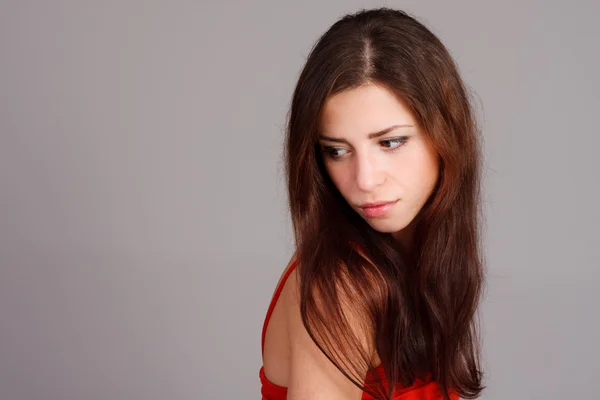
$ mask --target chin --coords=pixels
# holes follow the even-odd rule
[[[400,231],[404,229],[408,225],[402,221],[393,220],[377,219],[366,219],[366,222],[375,230],[384,233],[395,233]]]

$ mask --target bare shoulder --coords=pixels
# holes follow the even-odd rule
[[[281,295],[281,300],[284,305],[286,325],[289,337],[290,351],[290,371],[288,387],[288,399],[296,400],[305,399],[360,399],[362,395],[362,390],[351,382],[323,353],[310,336],[302,320],[300,310],[300,289],[299,268],[295,268],[290,274]],[[340,307],[342,312],[349,322],[350,328],[363,344],[365,349],[371,350],[372,338],[363,330],[358,322],[361,318],[351,306],[352,301],[349,297],[346,302],[341,298]]]

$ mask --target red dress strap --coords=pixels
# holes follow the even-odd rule
[[[261,355],[264,351],[264,346],[266,330],[268,323],[276,303],[279,297],[285,283],[287,279],[296,265],[296,261],[295,259],[291,265],[285,273],[283,277],[280,281],[272,297],[266,316],[265,320],[263,324],[262,334]]]

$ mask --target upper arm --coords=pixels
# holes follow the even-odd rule
[[[290,282],[289,289],[285,294],[286,314],[286,321],[288,329],[290,348],[290,374],[288,386],[288,399],[297,400],[309,399],[314,400],[326,399],[330,400],[345,399],[362,399],[362,390],[353,383],[333,364],[315,343],[304,326],[300,312],[299,281],[296,270],[288,278]],[[341,304],[342,311],[348,320],[349,326],[363,346],[365,351],[369,351],[371,338],[353,321],[357,321],[357,316],[353,315],[352,308],[347,304]],[[363,377],[363,382],[367,371],[366,367],[364,370],[358,371]]]

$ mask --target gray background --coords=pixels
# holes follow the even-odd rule
[[[259,398],[260,338],[262,323],[273,289],[293,249],[281,162],[283,123],[295,81],[312,43],[343,13],[385,4],[365,1],[259,1],[255,2],[129,1],[3,1],[0,9],[0,396],[2,400],[73,399],[210,399]],[[438,34],[453,54],[474,94],[485,138],[486,253],[489,271],[488,289],[482,310],[487,399],[598,399],[600,316],[598,241],[600,189],[598,151],[600,6],[598,2],[520,1],[389,1],[388,5],[411,11]]]

